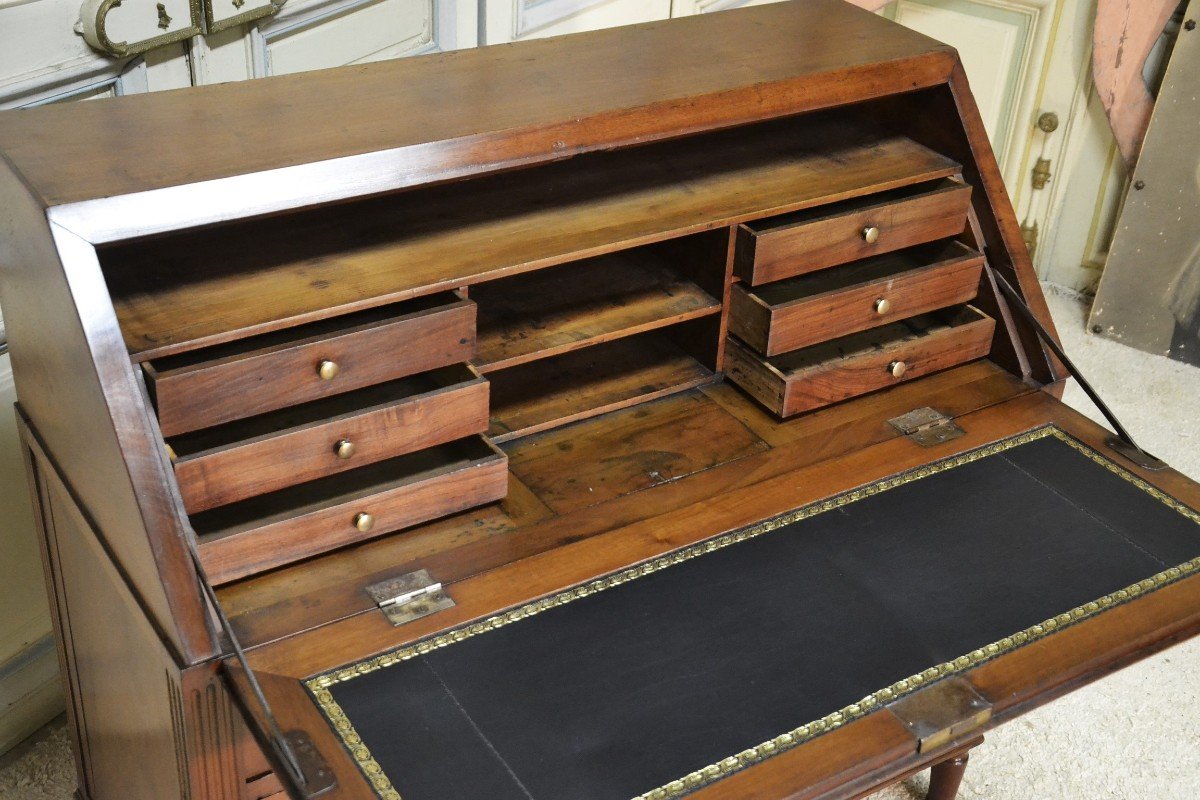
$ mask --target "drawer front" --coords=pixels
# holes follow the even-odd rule
[[[812,410],[986,356],[990,350],[995,324],[992,319],[968,306],[951,324],[933,329],[923,336],[870,343],[866,332],[811,348],[820,351],[800,367],[789,368],[789,362],[804,361],[808,351],[795,351],[775,360],[765,359],[734,338],[728,339],[727,366],[729,378],[774,412],[784,417]],[[843,346],[839,342],[863,339]]]
[[[277,510],[259,517],[244,518],[223,529],[212,530],[205,518],[227,511],[220,508],[192,518],[199,537],[200,556],[213,582],[227,582],[344,546],[505,498],[508,480],[507,457],[480,436],[454,443],[458,451],[466,445],[473,449],[472,457],[441,467],[433,467],[384,483],[371,482],[370,490],[346,492],[329,499]],[[271,494],[244,502],[269,509]],[[285,490],[292,499],[303,496],[304,485]],[[434,458],[446,445],[421,452],[422,457]],[[324,480],[342,480],[352,485],[354,472]],[[363,515],[370,515],[370,524],[365,524]],[[387,466],[387,462],[366,469]]]
[[[968,302],[977,295],[984,260],[977,253],[971,257],[901,273],[834,291],[820,293],[794,300],[772,303],[739,283],[732,289],[730,330],[764,356],[772,356],[939,309]]]
[[[450,294],[444,304],[368,324],[198,363],[161,370],[170,363],[148,363],[145,370],[151,383],[163,435],[171,436],[323,398],[469,359],[473,355],[475,331],[475,305]]]
[[[793,223],[786,217],[741,225],[738,230],[735,263],[736,275],[755,286],[825,268],[857,259],[959,234],[964,230],[971,193],[971,187],[948,179],[929,189],[895,199],[869,198],[845,206],[833,207],[825,217],[809,212]]]
[[[273,428],[272,420],[278,420],[277,432],[181,455],[173,463],[187,513],[194,513],[486,431],[488,423],[489,383],[464,365],[438,371],[458,380],[433,390],[378,404],[369,401],[362,408],[334,415],[323,421],[289,426],[286,409],[263,420],[260,427]],[[169,443],[177,453],[183,453],[186,436]]]

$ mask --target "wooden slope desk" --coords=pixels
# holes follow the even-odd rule
[[[1006,279],[1047,326],[1048,314],[955,52],[915,33],[833,0],[806,0],[597,33],[229,85],[0,114],[0,275],[32,490],[38,506],[83,798],[464,797],[853,797],[935,764],[934,798],[953,797],[968,749],[992,726],[1195,632],[1200,616],[1195,483],[1124,460],[1100,430],[1057,401],[1065,371],[996,287]],[[247,653],[242,664],[217,609]]]

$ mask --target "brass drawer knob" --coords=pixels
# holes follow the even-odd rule
[[[338,375],[340,368],[336,362],[329,360],[322,360],[318,365],[317,372],[321,379],[327,381],[334,379]]]
[[[897,360],[890,362],[887,368],[889,374],[895,378],[900,378],[907,372],[907,366],[904,361]]]
[[[869,225],[862,229],[862,236],[867,244],[874,244],[879,240],[880,231],[877,226]]]
[[[352,457],[356,451],[356,447],[353,442],[347,439],[342,439],[337,442],[334,449],[337,457],[344,460]]]
[[[363,512],[357,514],[354,518],[353,523],[355,528],[359,531],[364,533],[370,531],[374,526],[375,520],[372,514]]]
[[[891,311],[892,307],[891,301],[885,298],[878,298],[874,304],[874,310],[877,315],[885,315]]]

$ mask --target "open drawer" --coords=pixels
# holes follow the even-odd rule
[[[251,650],[248,658],[281,724],[336,784],[325,798],[440,798],[756,798],[860,796],[970,744],[985,730],[1200,629],[1200,487],[1172,471],[1149,472],[1125,461],[1106,445],[1107,433],[1045,393],[1033,392],[960,416],[961,436],[926,447],[899,432],[827,461],[804,462],[812,448],[803,440],[775,448],[776,476],[740,482],[714,504],[708,495],[528,558],[465,577],[441,588],[453,604],[398,628],[374,608]],[[972,700],[931,731],[917,701],[942,697],[952,687]],[[226,670],[253,715],[258,713],[241,669],[231,659]]]
[[[977,296],[984,257],[954,239],[861,260],[841,267],[807,274],[754,289],[736,283],[731,290],[730,331],[763,355],[773,356],[867,329],[971,301]]]
[[[970,306],[961,306],[922,315],[768,358],[758,355],[732,337],[727,348],[729,378],[782,418],[874,391],[987,355],[995,328],[995,321]]]
[[[359,389],[469,359],[473,355],[475,342],[475,305],[454,292],[444,292],[149,361],[142,363],[164,436],[172,436]]]

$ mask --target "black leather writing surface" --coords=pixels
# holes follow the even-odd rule
[[[556,601],[550,608],[394,664],[315,690],[326,713],[352,726],[370,754],[358,753],[365,770],[382,770],[381,796],[416,800],[479,798],[539,800],[627,800],[851,705],[879,690],[1200,556],[1200,518],[1052,428],[1044,429],[950,462],[844,495],[825,509],[811,507],[751,530],[751,537],[723,536],[720,547],[576,599]]]

